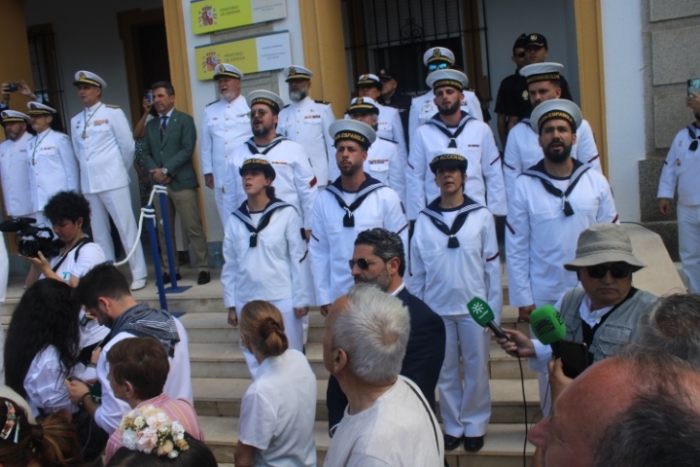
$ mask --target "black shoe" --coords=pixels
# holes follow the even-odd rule
[[[210,273],[206,271],[200,271],[198,277],[197,284],[200,285],[206,284],[210,282]]]
[[[463,436],[464,444],[464,449],[469,452],[478,452],[483,448],[484,444],[484,436],[475,437],[471,437]]]
[[[461,442],[461,438],[454,437],[450,435],[445,434],[444,437],[444,447],[445,451],[451,451],[455,449],[459,446]]]
[[[165,284],[169,284],[171,281],[169,273],[165,272],[167,273],[163,273],[163,283]],[[181,280],[181,276],[180,273],[176,273],[176,280]]]

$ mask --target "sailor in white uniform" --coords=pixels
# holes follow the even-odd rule
[[[378,137],[368,149],[368,156],[364,163],[364,171],[372,177],[390,187],[397,193],[405,205],[406,199],[406,190],[405,183],[407,161],[400,156],[397,142]],[[368,97],[352,98],[350,107],[346,111],[350,118],[364,123],[372,127],[376,133],[379,110],[375,101]],[[331,171],[332,179],[337,179],[341,174],[338,164],[334,164]]]
[[[429,165],[441,194],[422,210],[416,222],[411,244],[411,291],[443,318],[446,329],[446,349],[438,386],[440,398],[440,410],[445,429],[445,450],[455,449],[464,440],[464,448],[472,453],[481,449],[491,413],[488,367],[490,335],[470,316],[466,305],[472,298],[479,297],[488,303],[499,322],[502,308],[502,291],[498,244],[493,216],[485,207],[465,195],[462,186],[466,182],[468,163],[464,152],[456,148],[445,148],[438,150]],[[460,356],[464,375],[464,387],[460,373]]]
[[[102,92],[106,87],[104,80],[97,75],[88,71],[77,71],[74,77],[74,84],[78,89],[78,96],[85,108],[71,119],[72,142],[80,167],[80,182],[82,192],[91,205],[91,222],[94,241],[98,243],[103,250],[108,261],[114,261],[115,255],[111,236],[109,218],[111,217],[119,233],[124,250],[128,254],[136,244],[135,250],[129,261],[132,278],[131,290],[137,290],[145,287],[147,278],[146,262],[138,233],[137,224],[132,210],[128,171],[133,164],[135,148],[132,131],[124,112],[117,106],[104,104],[101,100]]]
[[[524,170],[534,165],[544,157],[538,141],[539,134],[531,127],[529,118],[524,118],[509,131],[504,154],[504,176],[508,198],[512,197],[512,192],[516,177]],[[565,66],[557,63],[547,62],[527,65],[518,72],[527,79],[528,84],[529,98],[533,108],[543,102],[548,100],[561,98],[562,93],[561,82],[561,73]],[[576,133],[576,142],[571,149],[571,157],[589,165],[596,170],[602,173],[598,151],[592,131],[589,123],[584,118]]]
[[[206,186],[214,191],[214,197],[222,225],[226,226],[226,221],[231,212],[226,209],[224,192],[225,180],[224,176],[226,164],[232,157],[233,151],[251,137],[252,133],[248,113],[250,109],[244,96],[241,95],[241,81],[244,76],[242,72],[232,65],[223,63],[217,66],[214,78],[220,99],[207,105],[204,111],[201,124],[200,155],[201,170],[204,176]]]
[[[253,136],[234,151],[233,156],[227,165],[225,186],[227,211],[232,212],[247,199],[240,176],[240,168],[245,160],[252,156],[269,161],[275,170],[276,176],[273,185],[276,191],[276,196],[295,207],[302,217],[303,235],[308,240],[310,234],[314,201],[317,193],[317,181],[308,158],[302,146],[276,133],[278,118],[283,102],[279,96],[267,90],[256,90],[247,95],[247,100],[251,110],[251,123]]]
[[[30,193],[29,168],[27,161],[27,143],[33,136],[26,130],[31,118],[27,114],[12,110],[6,110],[0,113],[2,123],[7,139],[0,144],[0,172],[2,183],[2,191],[5,211],[8,216],[15,217],[28,216],[34,212],[31,197],[26,194]]]
[[[408,241],[408,226],[402,204],[396,192],[364,172],[363,168],[369,147],[377,139],[374,130],[362,122],[351,120],[339,120],[332,124],[330,130],[335,140],[336,160],[342,175],[318,195],[314,208],[311,239],[309,244],[312,262],[317,304],[321,304],[321,313],[326,316],[332,302],[349,290],[353,283],[349,262],[353,257],[354,242],[359,232],[376,227],[380,227],[398,234],[404,243]]]
[[[455,147],[463,151],[468,161],[465,194],[476,202],[489,208],[492,214],[503,217],[507,211],[507,205],[500,157],[492,131],[488,125],[474,118],[460,108],[461,93],[467,82],[466,75],[456,70],[440,70],[430,74],[425,81],[432,87],[439,110],[426,124],[420,126],[415,134],[411,134],[411,149],[408,162],[407,181],[408,202],[407,209],[409,220],[415,220],[426,204],[440,195],[429,166],[436,148]]]
[[[531,127],[539,131],[539,141],[544,153],[544,158],[517,177],[509,206],[506,225],[506,251],[510,305],[519,308],[520,318],[529,322],[529,314],[537,306],[555,303],[565,291],[575,287],[578,281],[575,274],[564,269],[563,264],[575,255],[576,243],[580,233],[592,225],[605,222],[619,222],[609,183],[602,174],[570,156],[571,148],[576,140],[576,131],[582,119],[581,113],[577,105],[568,100],[554,99],[539,104],[533,111],[531,118]]]
[[[289,95],[291,102],[280,111],[277,133],[302,145],[309,158],[317,180],[319,189],[325,188],[330,182],[332,178],[329,174],[329,160],[333,162],[335,153],[332,139],[329,135],[328,129],[335,119],[330,102],[314,100],[309,97],[309,91],[313,74],[310,70],[301,66],[290,66],[285,68],[283,72],[289,87]]]
[[[419,126],[425,123],[437,113],[438,109],[434,101],[434,97],[432,89],[416,97],[412,101],[409,116],[409,135],[414,135]],[[423,61],[428,71],[428,75],[434,71],[449,69],[453,66],[455,59],[454,55],[451,50],[443,47],[434,47],[426,51],[423,57]],[[483,115],[480,102],[474,92],[466,89],[468,82],[464,84],[463,98],[461,101],[461,110],[467,113],[477,120],[483,121]]]
[[[225,305],[228,309],[230,324],[237,325],[239,312],[245,304],[253,300],[267,300],[281,311],[290,348],[303,352],[303,320],[313,299],[311,292],[313,287],[307,264],[310,260],[306,243],[299,234],[302,225],[300,215],[293,206],[277,198],[272,183],[275,178],[275,171],[269,161],[252,156],[241,165],[240,172],[247,198],[229,217],[226,224],[223,250],[225,261],[221,277]],[[244,357],[253,376],[259,365],[251,352],[244,348]]]
[[[682,261],[683,269],[689,280],[689,292],[694,293],[700,293],[700,190],[697,185],[700,180],[700,152],[698,148],[700,141],[700,95],[695,94],[687,99],[687,105],[694,111],[695,121],[679,132],[674,139],[665,161],[661,174],[658,190],[658,208],[661,213],[668,216],[671,212],[671,203],[677,188],[678,194],[677,210],[678,226],[679,252]]]
[[[373,74],[360,75],[357,82],[358,97],[368,97],[372,99],[379,110],[376,135],[379,137],[394,141],[398,144],[399,153],[402,158],[406,159],[408,155],[408,148],[405,140],[402,121],[398,109],[380,104],[378,100],[381,95],[383,86],[379,77]],[[346,113],[345,118],[350,118]]]
[[[30,216],[37,220],[37,224],[51,227],[43,214],[44,206],[53,195],[61,191],[80,191],[78,164],[74,154],[70,139],[66,134],[55,131],[50,128],[51,121],[56,110],[44,104],[30,101],[27,105],[29,109],[28,114],[31,118],[32,127],[36,133],[27,143],[25,165],[28,171],[29,191],[33,212]]]

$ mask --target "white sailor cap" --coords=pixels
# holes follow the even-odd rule
[[[2,123],[23,122],[27,122],[31,119],[29,116],[23,113],[16,111],[7,109],[9,110],[1,111],[0,115],[2,118]]]
[[[50,115],[56,113],[56,110],[44,104],[34,101],[26,103],[29,110],[27,113],[30,116]]]
[[[266,90],[256,90],[249,93],[246,98],[249,108],[256,104],[264,104],[268,106],[272,109],[274,113],[279,113],[280,109],[284,107],[284,102],[281,97],[274,93],[270,91]]]
[[[341,120],[338,120],[331,124],[329,128],[329,133],[336,143],[341,140],[351,140],[356,142],[362,146],[366,151],[377,138],[375,131],[368,125],[357,120],[345,119]]]
[[[373,99],[368,97],[358,97],[352,99],[349,107],[346,112],[350,114],[357,112],[367,112],[377,114],[379,114],[379,109]]]
[[[452,51],[444,47],[434,47],[429,49],[424,53],[423,60],[425,66],[427,66],[431,63],[436,62],[447,62],[451,65],[454,63],[455,57]]]
[[[80,84],[87,84],[99,87],[105,89],[107,85],[105,81],[101,77],[94,73],[87,71],[82,70],[75,73],[74,78],[74,85],[76,86]]]
[[[215,80],[222,76],[226,76],[231,77],[237,79],[241,79],[245,76],[239,69],[232,65],[225,63],[219,63],[215,68],[215,73],[213,79]]]
[[[468,77],[463,73],[457,70],[447,69],[443,70],[438,70],[431,73],[427,76],[426,81],[427,85],[433,89],[444,86],[452,86],[462,92],[468,85]]]
[[[435,174],[438,168],[457,167],[464,173],[466,172],[468,164],[465,152],[456,147],[449,147],[434,151],[433,152],[433,157],[429,165],[431,171]]]
[[[537,63],[528,65],[520,69],[519,73],[525,77],[528,85],[535,82],[557,80],[561,80],[561,73],[565,67],[562,64],[553,62],[545,62],[541,63]]]
[[[307,68],[300,66],[292,65],[284,68],[283,73],[285,77],[287,82],[291,80],[309,80],[313,76],[313,72]]]
[[[531,111],[530,124],[533,130],[538,133],[541,126],[546,122],[552,119],[564,119],[571,125],[574,134],[580,125],[583,119],[580,109],[574,102],[566,99],[552,99],[541,103]]]
[[[381,88],[382,84],[380,79],[377,75],[373,74],[364,74],[358,77],[357,86],[375,86]]]

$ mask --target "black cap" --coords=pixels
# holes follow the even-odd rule
[[[543,35],[536,33],[532,33],[527,36],[526,41],[524,47],[529,47],[531,46],[548,48],[547,39]]]
[[[259,170],[263,172],[266,176],[272,180],[276,179],[276,173],[273,167],[267,160],[259,158],[250,158],[245,160],[239,169],[239,173],[242,177],[245,171],[250,170]]]
[[[378,75],[380,79],[393,79],[393,75],[391,71],[390,70],[386,68],[381,68],[378,74]]]
[[[514,52],[516,48],[525,48],[528,41],[528,36],[524,33],[523,32],[516,40],[513,46],[513,52]]]

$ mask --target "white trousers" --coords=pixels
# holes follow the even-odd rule
[[[485,434],[491,415],[491,405],[488,368],[490,335],[468,315],[442,316],[446,329],[446,351],[438,383],[441,416],[446,434],[456,437],[477,437]],[[460,374],[460,356],[464,375],[463,383]]]
[[[110,215],[116,226],[123,246],[127,255],[136,241],[138,246],[129,261],[130,268],[133,280],[144,279],[148,274],[145,259],[138,232],[137,226],[131,206],[131,198],[128,186],[93,194],[83,194],[90,204],[91,212],[91,223],[94,240],[103,250],[107,261],[115,261],[114,249],[110,232],[110,225],[109,221]]]
[[[213,191],[218,213],[224,230],[226,229],[226,224],[228,217],[238,206],[233,207],[229,205],[236,198],[227,198],[223,191],[223,187],[217,187],[215,186]],[[234,189],[233,187],[230,189]]]
[[[303,320],[295,316],[292,299],[283,299],[285,300],[270,301],[270,303],[277,307],[281,312],[285,329],[284,331],[287,337],[290,349],[294,349],[303,352],[303,328],[302,324]],[[241,338],[240,343],[243,354],[252,377],[254,378],[259,365],[254,355],[243,346]],[[242,308],[246,304],[243,302],[236,302],[236,311],[240,320]]]
[[[686,206],[678,205],[677,210],[679,238],[679,252],[684,271],[689,279],[690,293],[700,293],[700,205]]]

